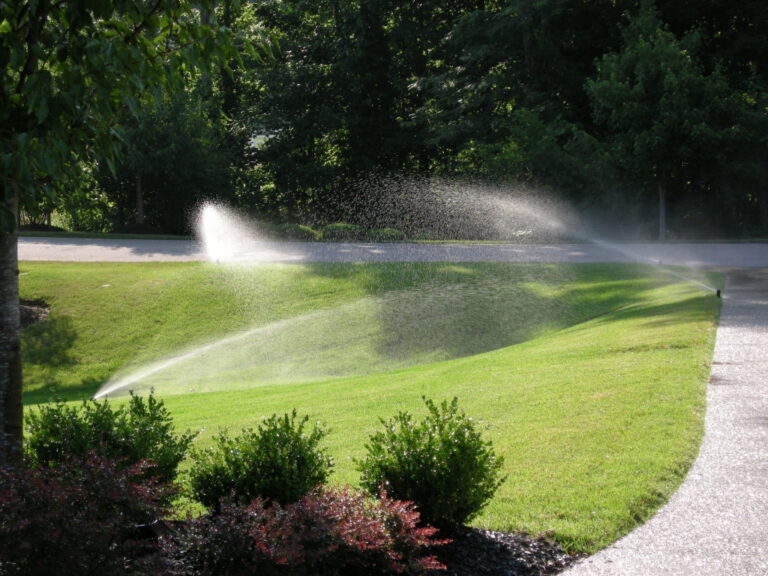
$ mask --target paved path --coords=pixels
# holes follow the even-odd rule
[[[446,261],[450,262],[473,261],[538,262],[612,262],[639,261],[687,266],[713,266],[768,267],[768,244],[621,244],[613,245],[602,243],[543,245],[497,244],[380,244],[350,243],[254,242],[229,256],[234,260],[286,261],[303,262],[333,261],[346,262],[369,261]],[[196,242],[179,240],[65,239],[55,238],[22,237],[19,241],[19,259],[24,260],[88,261],[186,261],[205,260],[205,255]]]
[[[237,260],[255,259],[281,261],[469,261],[550,262],[641,261],[690,266],[729,267],[708,392],[704,437],[699,456],[682,486],[651,520],[600,553],[564,573],[571,576],[768,576],[768,244],[741,244],[597,245],[415,244],[352,244],[274,243],[253,245],[233,257]],[[21,260],[132,261],[182,261],[205,259],[194,242],[137,240],[75,240],[23,238],[18,245]]]
[[[563,574],[572,576],[768,576],[768,269],[758,270],[731,270],[728,274],[708,390],[704,437],[699,456],[681,487],[651,520],[611,546],[584,561]]]

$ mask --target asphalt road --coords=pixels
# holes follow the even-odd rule
[[[487,261],[516,262],[630,262],[634,261],[696,267],[737,267],[741,268],[768,267],[768,244],[615,244],[599,243],[571,244],[420,244],[398,243],[378,244],[354,243],[252,242],[222,256],[227,260],[244,262],[253,261],[316,262],[326,261],[349,262],[444,261],[448,262]],[[179,261],[200,261],[206,259],[206,255],[199,244],[193,241],[175,240],[71,239],[59,238],[23,237],[19,239],[19,260],[75,261],[88,262],[102,261],[125,262]]]

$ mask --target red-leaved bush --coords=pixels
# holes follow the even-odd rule
[[[223,505],[219,514],[192,519],[174,535],[163,540],[163,547],[169,560],[171,573],[177,576],[238,576],[247,574],[305,576],[329,576],[409,574],[421,574],[428,570],[445,568],[432,556],[423,556],[423,548],[443,544],[448,541],[434,539],[436,528],[418,526],[419,514],[411,504],[390,499],[384,495],[379,500],[349,489],[318,488],[293,504],[282,507],[257,498],[248,505]]]
[[[146,574],[150,569],[144,561],[154,560],[152,542],[144,540],[140,528],[160,517],[165,512],[158,502],[169,500],[170,488],[143,478],[149,463],[142,463],[123,470],[111,461],[98,458],[92,453],[84,459],[68,459],[55,468],[0,470],[0,575],[44,575],[70,576]]]

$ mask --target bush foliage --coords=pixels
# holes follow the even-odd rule
[[[347,489],[316,489],[293,504],[283,507],[277,504],[268,505],[264,499],[258,498],[247,505],[230,504],[224,506],[219,514],[205,516],[189,521],[185,528],[162,542],[174,574],[189,576],[222,576],[246,574],[336,576],[357,574],[380,575],[405,573],[418,575],[429,569],[443,568],[433,556],[422,557],[422,547],[444,543],[433,538],[435,528],[417,527],[419,515],[410,504],[396,501],[385,496],[375,501],[364,494]]]
[[[185,455],[195,435],[188,433],[177,435],[174,430],[172,418],[162,402],[150,394],[147,398],[132,395],[128,404],[115,408],[107,401],[84,401],[79,409],[61,402],[43,406],[26,414],[25,453],[31,465],[39,467],[53,467],[71,458],[82,458],[91,452],[125,466],[136,464],[142,461],[151,461],[145,468],[146,478],[157,476],[161,481],[169,482],[174,479],[178,465]]]
[[[328,241],[346,241],[363,240],[365,237],[365,232],[363,228],[359,226],[342,222],[338,222],[324,226],[321,231],[322,239]]]
[[[424,399],[429,415],[419,423],[408,413],[402,412],[388,422],[381,420],[385,430],[371,436],[367,445],[367,457],[357,464],[362,474],[361,485],[372,494],[379,494],[384,490],[395,498],[414,502],[425,521],[440,527],[448,527],[467,522],[481,510],[503,481],[501,474],[503,459],[495,455],[490,442],[483,440],[475,422],[458,409],[458,401],[455,397],[450,403],[444,400],[439,407],[430,400]]]
[[[256,430],[245,429],[239,437],[231,438],[224,431],[215,439],[213,448],[192,452],[193,465],[190,474],[190,483],[194,496],[207,507],[218,507],[220,501],[230,497],[241,503],[247,503],[257,496],[285,504],[296,501],[316,486],[325,482],[334,463],[318,446],[327,432],[317,424],[307,430],[308,416],[298,418],[295,409],[291,414],[273,415],[261,423]]]
[[[288,240],[309,241],[315,241],[319,239],[320,233],[311,228],[310,226],[292,223],[284,223],[277,226],[277,231],[280,237]]]
[[[374,242],[403,242],[406,238],[405,233],[400,230],[393,228],[378,228],[367,231],[367,239]]]
[[[142,541],[139,528],[159,518],[165,511],[160,503],[168,501],[173,493],[168,486],[143,478],[148,464],[140,463],[123,469],[92,453],[81,459],[67,459],[58,463],[56,467],[18,470],[0,470],[0,573],[4,576],[20,575],[29,576],[90,576],[156,573],[147,563],[154,560],[145,549],[148,543]]]

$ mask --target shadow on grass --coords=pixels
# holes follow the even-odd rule
[[[378,355],[396,360],[433,353],[444,359],[469,356],[521,343],[545,333],[567,328],[620,308],[644,302],[646,290],[668,283],[669,279],[657,278],[647,266],[591,264],[569,265],[476,263],[424,263],[413,265],[311,265],[306,267],[307,274],[343,279],[357,273],[364,279],[366,292],[377,297],[377,316],[382,336],[376,343]],[[680,304],[669,304],[668,311],[674,311]],[[637,313],[642,314],[646,307],[640,306]]]
[[[97,391],[103,382],[101,380],[92,378],[84,379],[79,385],[62,387],[58,381],[54,378],[50,378],[45,385],[32,390],[25,390],[23,396],[23,402],[25,406],[48,403],[61,400],[66,401],[74,401],[88,399]]]
[[[713,311],[717,311],[720,305],[718,299],[713,294],[703,294],[699,296],[693,296],[664,304],[631,306],[617,311],[609,316],[596,320],[600,322],[612,322],[642,318],[646,319],[646,324],[653,327],[660,327],[685,323],[696,323],[712,318]]]
[[[77,338],[77,334],[69,317],[62,316],[60,317],[50,317],[46,320],[25,329],[22,334],[22,363],[27,364],[33,364],[52,367],[73,365],[77,362],[71,355],[71,350]]]

